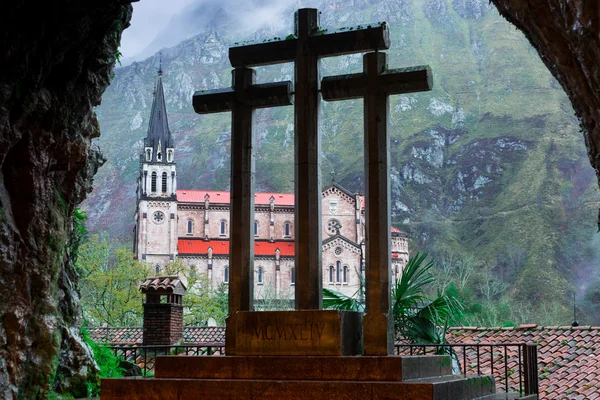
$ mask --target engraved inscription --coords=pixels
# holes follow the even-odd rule
[[[276,324],[266,324],[256,325],[250,328],[249,333],[251,337],[251,340],[265,340],[269,341],[276,340],[296,340],[300,341],[313,340],[320,340],[325,329],[325,324],[309,323],[311,324],[274,323]]]

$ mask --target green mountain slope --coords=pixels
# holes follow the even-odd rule
[[[491,297],[511,307],[510,319],[551,324],[569,324],[569,295],[575,289],[581,296],[596,278],[595,221],[599,204],[598,190],[569,100],[522,34],[500,17],[487,0],[332,0],[319,4],[323,27],[330,28],[384,21],[389,22],[393,47],[388,51],[390,68],[429,63],[435,75],[433,92],[390,97],[393,223],[410,234],[412,251],[429,251],[441,258],[448,254],[473,256],[479,269],[509,287]],[[247,38],[236,36],[236,23],[224,17],[197,36],[163,52],[164,83],[171,129],[175,138],[180,188],[228,189],[229,172],[230,114],[199,116],[193,113],[190,96],[197,90],[230,86],[230,67],[227,57],[227,46]],[[116,76],[97,111],[103,136],[97,141],[108,160],[96,178],[94,191],[86,203],[92,231],[106,230],[124,240],[131,240],[135,202],[135,183],[142,140],[145,135],[158,63],[158,56],[116,70]],[[323,181],[328,183],[332,169],[336,172],[336,180],[352,191],[363,191],[362,101],[323,103],[322,110]],[[256,111],[257,153],[257,190],[293,191],[293,107]],[[323,60],[322,76],[362,70],[360,54]],[[284,64],[257,69],[259,82],[292,79],[292,65]],[[481,298],[487,280],[481,272],[472,283],[475,298]],[[290,32],[275,32],[266,28],[254,35],[259,38],[284,37]]]

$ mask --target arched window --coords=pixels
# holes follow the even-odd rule
[[[348,268],[349,267],[345,266],[343,268],[343,283],[348,283]]]
[[[154,170],[151,175],[151,192],[156,192],[157,186],[157,174]]]
[[[292,267],[291,270],[291,285],[294,285],[295,283],[295,268]]]
[[[193,220],[189,219],[187,222],[187,234],[193,234]]]
[[[341,263],[342,262],[338,261],[336,263],[336,282],[340,283],[340,275]]]
[[[220,223],[220,234],[221,236],[225,236],[226,234],[226,222],[225,220],[221,220]]]
[[[333,266],[329,266],[329,282],[332,283],[334,282],[334,268]]]
[[[258,221],[255,221],[254,224],[254,235],[257,236],[258,236]]]
[[[168,150],[167,155],[167,160],[168,162],[172,162],[173,160],[173,152],[172,150]]]
[[[160,149],[157,153],[157,161],[161,161],[162,159],[162,152],[161,154]]]
[[[167,181],[168,177],[167,172],[163,172],[162,175],[162,193],[166,193],[167,191]]]
[[[229,267],[225,267],[224,270],[224,283],[229,283]]]
[[[257,282],[258,284],[262,284],[263,282],[263,268],[261,267],[258,268],[257,277]]]
[[[196,267],[193,265],[191,265],[190,268],[190,277],[195,277],[196,275]]]
[[[161,266],[157,265],[155,267],[155,273],[158,274],[160,273],[160,267]]]
[[[285,222],[284,227],[284,235],[287,237],[291,236],[291,224],[289,222]]]
[[[146,152],[146,159],[147,161],[151,161],[151,149],[147,149]]]

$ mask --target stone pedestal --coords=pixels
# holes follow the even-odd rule
[[[166,400],[189,399],[284,400],[310,399],[315,400],[471,400],[494,394],[494,382],[491,376],[451,375],[451,361],[449,356],[375,356],[215,356],[203,357],[191,356],[169,356],[156,358],[155,378],[102,379],[101,400]]]
[[[362,314],[358,312],[330,310],[302,310],[296,311],[237,312],[234,319],[235,327],[229,325],[227,330],[235,332],[235,355],[280,355],[292,356],[307,355],[330,356],[355,355],[362,354]]]

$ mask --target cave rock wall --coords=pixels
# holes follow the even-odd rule
[[[100,102],[102,93],[109,83],[122,31],[130,23],[131,5],[124,1],[93,0],[89,1],[63,0],[40,2],[22,0],[3,3],[0,19],[0,62],[2,73],[0,77],[0,399],[45,398],[49,390],[56,389],[82,394],[84,380],[95,377],[97,368],[89,350],[79,335],[80,312],[76,287],[77,276],[72,267],[71,231],[74,208],[91,189],[92,177],[104,159],[92,143],[92,139],[99,136],[99,127],[93,110]]]

